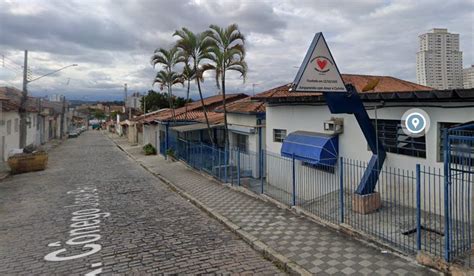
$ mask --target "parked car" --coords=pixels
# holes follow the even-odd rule
[[[70,132],[69,131],[68,138],[76,138],[80,135],[79,134],[76,130],[74,130]]]

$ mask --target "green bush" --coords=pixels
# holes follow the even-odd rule
[[[171,148],[169,148],[168,150],[167,148],[166,155],[172,158],[175,158],[175,153],[173,149]]]
[[[156,150],[154,146],[150,144],[146,144],[148,145],[143,146],[143,149],[145,153],[145,155],[152,155],[156,154]]]

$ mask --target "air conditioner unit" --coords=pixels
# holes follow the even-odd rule
[[[324,131],[333,134],[339,134],[343,132],[343,118],[332,118],[329,120],[324,122]]]

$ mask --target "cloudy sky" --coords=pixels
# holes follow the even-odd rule
[[[340,0],[325,1],[313,0],[272,0],[268,1],[248,0],[240,1],[194,0],[69,0],[32,1],[0,0],[0,59],[0,84],[21,87],[21,68],[24,48],[29,50],[29,66],[34,77],[73,63],[80,65],[31,83],[28,90],[35,95],[61,93],[72,99],[94,100],[119,99],[123,98],[123,84],[127,83],[130,91],[147,91],[151,86],[155,71],[149,62],[151,54],[157,47],[169,47],[174,43],[173,32],[183,26],[195,31],[204,31],[211,23],[225,26],[236,22],[246,36],[248,77],[244,84],[238,75],[230,74],[226,91],[252,93],[253,88],[257,92],[292,81],[315,32],[323,31],[341,72],[348,73],[389,75],[415,82],[415,60],[419,35],[434,27],[447,28],[452,32],[460,34],[464,68],[474,64],[474,2],[470,0],[411,0],[389,1],[364,0],[360,1]],[[205,92],[208,96],[217,92],[212,74],[208,75],[205,84]],[[176,87],[175,92],[181,96],[185,95],[184,89]]]

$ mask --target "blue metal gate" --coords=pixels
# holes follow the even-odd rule
[[[470,261],[472,249],[473,235],[473,221],[474,174],[474,121],[449,128],[445,131],[443,144],[444,148],[445,184],[444,190],[445,197],[444,201],[445,213],[445,259],[451,261],[457,259]]]

